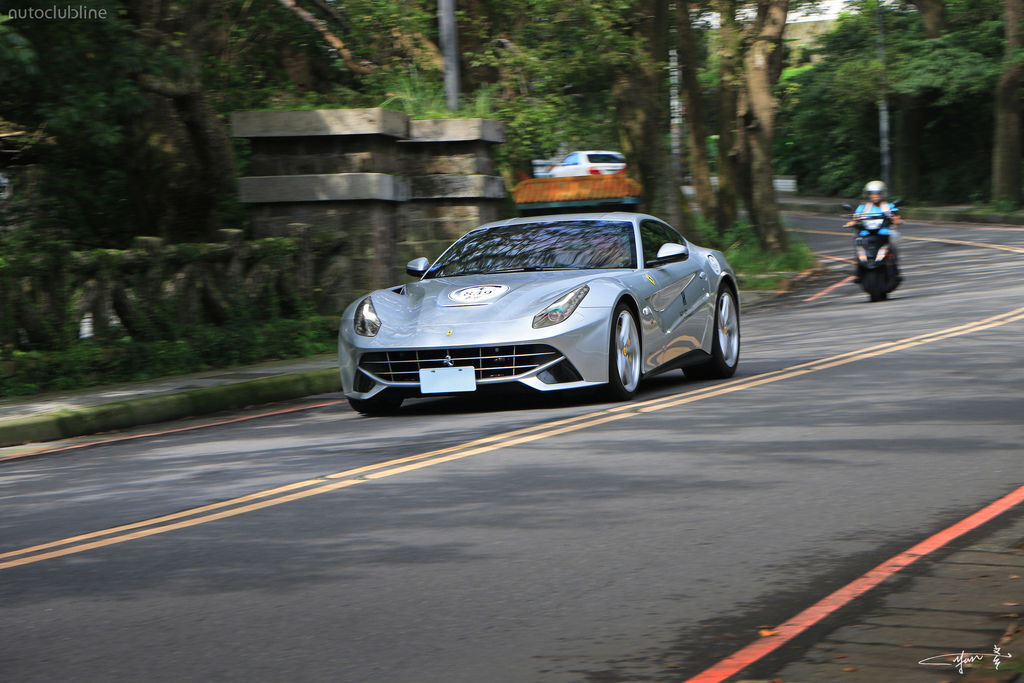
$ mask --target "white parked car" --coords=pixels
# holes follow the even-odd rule
[[[548,172],[549,177],[563,177],[614,174],[623,170],[626,166],[626,159],[621,153],[612,151],[591,151],[572,152],[559,163],[551,167]]]

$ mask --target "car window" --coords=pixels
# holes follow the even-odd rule
[[[592,153],[587,155],[590,163],[624,163],[625,159],[622,155],[613,153]]]
[[[579,164],[579,153],[572,153],[565,158],[561,164],[562,165],[575,165]]]
[[[668,243],[686,244],[684,238],[677,232],[669,226],[658,221],[644,220],[640,226],[644,263],[656,258],[661,246]]]
[[[424,275],[426,279],[459,275],[552,270],[601,269],[636,268],[632,222],[625,221],[600,220],[558,220],[493,227],[472,231],[453,244]]]

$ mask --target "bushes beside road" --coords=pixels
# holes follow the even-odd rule
[[[127,337],[105,342],[89,339],[80,340],[61,350],[21,352],[9,348],[0,353],[0,396],[15,396],[55,390],[69,390],[110,383],[150,379],[263,361],[307,356],[333,351],[336,343],[337,317],[311,316],[299,319],[282,319],[256,324],[221,327],[202,325],[181,331],[181,338],[174,340],[138,341]]]

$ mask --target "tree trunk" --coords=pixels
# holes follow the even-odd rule
[[[288,9],[311,28],[321,34],[324,39],[341,57],[348,68],[357,74],[368,74],[374,71],[375,65],[364,62],[357,62],[344,43],[337,36],[327,29],[325,23],[318,19],[308,11],[298,6],[295,0],[278,0],[279,4]]]
[[[709,223],[716,214],[714,191],[712,185],[709,158],[707,147],[707,129],[697,72],[699,67],[695,49],[693,31],[687,3],[680,1],[677,5],[677,38],[679,53],[682,86],[686,103],[687,127],[690,150],[690,169],[696,193],[697,202],[702,216]]]
[[[756,204],[753,199],[753,194],[751,170],[751,155],[750,142],[752,123],[752,115],[750,111],[748,94],[745,87],[741,87],[737,93],[736,139],[733,148],[733,157],[736,173],[735,177],[737,194],[746,208],[749,220],[756,227],[759,223]]]
[[[945,18],[945,5],[944,0],[911,0],[921,15],[925,30],[925,33],[928,38],[937,38],[945,32],[946,25]]]
[[[778,76],[778,67],[789,0],[758,0],[758,11],[750,46],[744,60],[750,123],[748,128],[752,193],[752,213],[756,215],[755,227],[764,249],[778,254],[788,247],[788,239],[781,221],[773,185],[774,173],[771,159],[777,101],[771,89]]]
[[[896,175],[896,185],[904,197],[917,199],[920,195],[920,157],[921,135],[924,125],[924,106],[920,96],[906,95],[899,98],[900,113],[896,141],[896,157],[895,161]]]
[[[719,41],[719,81],[718,104],[719,137],[717,155],[718,192],[716,206],[716,226],[720,235],[734,225],[738,219],[737,204],[737,177],[740,152],[737,146],[738,88],[740,76],[737,67],[742,61],[740,34],[736,19],[736,0],[718,0],[717,5],[720,18]]]
[[[152,0],[135,0],[128,5],[128,17],[138,28],[138,34],[146,43],[167,53],[181,63],[174,79],[143,72],[137,76],[139,87],[156,98],[164,98],[162,107],[155,107],[136,124],[140,134],[147,131],[153,139],[159,134],[164,140],[161,151],[169,157],[167,183],[157,190],[147,184],[147,179],[139,179],[139,186],[157,196],[147,203],[162,204],[157,220],[162,224],[162,234],[172,241],[209,241],[220,226],[218,207],[224,199],[234,194],[236,172],[233,146],[229,131],[209,101],[201,79],[202,55],[219,53],[227,36],[219,28],[231,9],[230,0],[209,0],[191,3],[186,9],[181,3]]]
[[[918,96],[909,95],[900,98],[900,130],[896,139],[897,152],[896,185],[905,197],[915,198],[920,196],[920,149],[924,119],[924,100]],[[921,15],[926,37],[932,40],[941,37],[946,30],[945,9],[945,0],[912,0]]]
[[[992,159],[992,200],[1019,206],[1021,201],[1021,145],[1020,122],[1021,115],[1020,96],[1021,75],[1024,71],[1016,55],[1024,43],[1020,31],[1022,0],[1004,0],[1006,41],[1003,71],[996,88],[995,107],[995,124]]]
[[[635,61],[632,70],[621,72],[612,85],[612,95],[620,123],[623,146],[630,172],[643,184],[647,211],[664,219],[676,228],[684,229],[681,192],[671,171],[671,161],[668,148],[666,118],[667,110],[662,63],[666,57],[667,0],[642,0],[638,5],[638,18],[634,25],[636,33],[647,49],[638,51],[634,56]]]

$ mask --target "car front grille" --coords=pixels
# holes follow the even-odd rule
[[[419,369],[436,368],[463,366],[473,366],[477,381],[506,379],[526,374],[541,366],[549,364],[562,358],[562,354],[550,346],[539,344],[510,345],[443,349],[428,349],[376,352],[365,353],[360,359],[359,367],[368,374],[385,382],[419,384]]]

